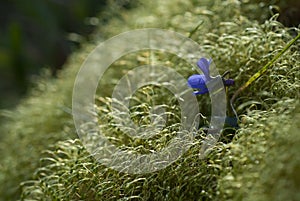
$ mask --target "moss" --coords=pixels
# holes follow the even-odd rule
[[[218,186],[220,191],[219,200],[299,200],[299,194],[296,189],[299,189],[299,175],[293,169],[298,168],[300,163],[295,154],[299,151],[299,136],[296,136],[299,125],[299,101],[288,99],[276,103],[269,111],[260,111],[256,110],[251,112],[245,121],[245,125],[240,129],[233,142],[227,145],[230,147],[230,151],[226,153],[222,160],[229,164],[221,174],[218,182]],[[297,109],[296,115],[292,113],[294,109]]]
[[[80,52],[74,53],[57,80],[50,80],[47,75],[37,81],[37,87],[28,98],[23,101],[17,109],[6,114],[12,115],[0,132],[4,133],[1,143],[0,192],[4,200],[15,199],[22,193],[21,199],[45,200],[187,200],[297,200],[299,196],[297,189],[299,185],[299,176],[296,170],[299,166],[296,154],[299,146],[297,122],[300,116],[293,111],[299,107],[299,59],[299,42],[277,62],[267,73],[246,89],[236,101],[235,105],[243,121],[233,140],[227,143],[219,142],[205,159],[200,159],[201,142],[196,139],[192,148],[177,161],[166,168],[156,172],[142,175],[131,175],[114,171],[98,163],[89,155],[76,136],[70,112],[71,104],[71,94],[75,77],[81,63],[96,44],[86,44]],[[262,14],[269,12],[259,5],[246,1],[202,1],[204,2],[179,0],[173,1],[142,1],[138,7],[128,12],[124,11],[107,25],[99,27],[99,31],[95,33],[95,43],[124,31],[136,28],[149,27],[165,28],[177,31],[197,41],[205,52],[211,55],[220,73],[231,70],[231,75],[236,81],[236,86],[229,90],[229,95],[265,64],[293,38],[289,30],[276,21],[277,15],[267,21]],[[123,137],[119,130],[115,129],[109,115],[109,93],[112,89],[111,77],[121,75],[118,67],[129,69],[134,66],[143,64],[151,55],[158,61],[171,66],[187,77],[194,72],[185,62],[159,52],[151,54],[142,51],[136,56],[128,55],[114,64],[103,81],[107,90],[103,93],[99,92],[97,105],[98,109],[97,118],[103,122],[108,135],[121,144],[126,144],[129,149],[138,150],[146,143]],[[156,90],[152,85],[136,93],[135,112],[148,112],[152,100],[164,103],[169,97],[166,91],[158,91],[162,96],[151,97],[152,92]],[[148,147],[163,146],[169,141],[165,138],[157,138]],[[209,113],[205,104],[209,104],[209,98],[199,97],[203,101],[200,108],[203,113]],[[172,123],[166,130],[165,135],[172,136]],[[175,118],[178,111],[170,111]],[[101,38],[96,34],[101,32]],[[194,29],[200,24],[199,29]]]

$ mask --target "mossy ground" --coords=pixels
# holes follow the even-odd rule
[[[300,77],[299,42],[295,45],[274,64],[271,69],[243,92],[235,102],[235,106],[242,120],[240,128],[235,132],[228,133],[234,136],[232,140],[220,141],[205,159],[200,159],[201,142],[195,140],[193,147],[177,161],[163,170],[141,175],[133,175],[117,172],[95,162],[77,138],[71,115],[71,101],[73,85],[77,71],[84,60],[97,43],[116,34],[132,29],[150,27],[170,29],[191,37],[200,44],[204,51],[212,57],[220,73],[231,70],[230,76],[235,79],[236,85],[228,90],[229,97],[257,71],[269,61],[291,40],[298,31],[296,28],[286,28],[273,18],[267,19],[268,13],[267,6],[246,1],[205,1],[166,0],[158,1],[138,2],[139,6],[131,11],[122,12],[95,33],[95,44],[85,44],[81,51],[74,53],[57,79],[50,79],[46,72],[36,83],[36,87],[32,92],[15,110],[1,112],[5,117],[1,126],[0,167],[0,196],[2,200],[22,199],[27,200],[300,200],[300,178],[299,174],[300,162],[298,155],[300,146],[299,127],[300,123],[299,96]],[[106,98],[112,89],[112,76],[120,76],[120,71],[112,70],[103,82],[107,89],[98,93],[98,116],[102,121],[109,135],[120,138],[118,142],[125,142],[135,149],[139,149],[144,143],[124,138],[112,125],[108,115],[110,98]],[[157,53],[151,55],[157,61],[175,68],[183,75],[188,76],[195,73],[184,61],[176,60],[173,56]],[[142,52],[137,56],[122,58],[113,65],[127,67],[146,64],[149,56],[148,52]],[[151,98],[147,99],[154,89],[147,87],[137,93],[136,111],[141,113],[150,108]],[[160,96],[151,97],[162,104],[169,95],[162,90]],[[200,110],[208,113],[206,104],[209,99],[200,96],[201,101]],[[163,146],[167,139],[153,142],[155,146]],[[172,127],[168,127],[165,136],[172,135]],[[200,23],[200,28],[195,30]]]

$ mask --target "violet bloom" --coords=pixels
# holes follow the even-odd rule
[[[205,94],[209,92],[209,91],[206,85],[208,85],[206,84],[214,79],[214,78],[210,76],[210,72],[209,67],[212,61],[211,59],[209,60],[206,59],[206,58],[202,58],[198,60],[197,65],[204,74],[195,74],[193,75],[188,78],[188,86],[192,88],[196,89],[198,90],[193,93],[196,95],[201,94]],[[225,80],[224,77],[224,76],[228,74],[230,72],[226,72],[222,77],[223,83],[225,86],[230,86],[234,84],[234,80],[230,79]]]

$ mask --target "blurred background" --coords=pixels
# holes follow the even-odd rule
[[[90,40],[90,35],[96,26],[107,22],[120,9],[130,9],[136,5],[136,0],[33,0],[0,0],[0,89],[0,109],[11,108],[15,106],[18,102],[27,92],[35,76],[38,75],[43,68],[48,68],[55,78],[59,69],[61,69],[68,56],[72,52],[79,48],[81,43]],[[280,12],[281,14],[279,20],[287,26],[299,26],[300,16],[300,1],[287,0],[289,1],[274,1],[278,6],[270,9],[275,13]]]
[[[34,77],[40,73],[41,69],[48,68],[52,75],[56,76],[59,69],[61,69],[69,54],[80,47],[81,42],[89,41],[90,35],[98,24],[105,23],[111,18],[112,4],[120,9],[129,9],[133,6],[133,1],[125,0],[110,1],[110,0],[17,0],[1,0],[0,3],[0,102],[0,109],[6,108],[10,108],[16,105],[20,99],[26,94]],[[107,9],[109,5],[111,9]]]

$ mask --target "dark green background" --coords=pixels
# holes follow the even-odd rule
[[[89,40],[89,36],[97,24],[94,24],[91,17],[95,16],[99,17],[98,23],[106,23],[111,16],[111,9],[106,8],[113,3],[121,8],[130,8],[132,3],[125,0],[114,1],[104,0],[5,0],[0,1],[0,58],[0,90],[1,94],[0,103],[0,109],[14,106],[21,97],[25,95],[36,75],[38,75],[41,69],[47,67],[51,72],[54,77],[66,60],[69,54],[80,46],[81,42]]]

